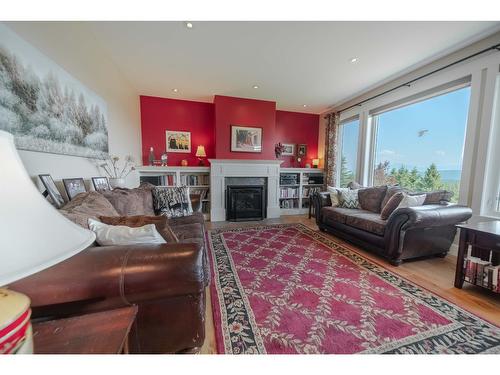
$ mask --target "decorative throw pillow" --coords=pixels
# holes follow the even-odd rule
[[[381,208],[385,207],[385,206],[390,198],[395,194],[399,192],[403,192],[403,190],[400,186],[396,185],[388,185],[386,193],[383,199],[381,204]]]
[[[126,226],[116,226],[105,224],[93,219],[88,219],[88,223],[89,229],[93,231],[96,235],[96,242],[102,246],[145,244],[145,243],[152,244],[162,244],[167,243],[158,232],[154,224],[150,224],[137,228],[133,228]]]
[[[365,186],[363,186],[357,182],[356,181],[352,181],[348,183],[347,187],[352,190],[357,190],[362,188]]]
[[[91,218],[97,220],[98,217],[102,215],[107,216],[118,216],[119,214],[110,202],[103,196],[99,193],[91,190],[90,192],[82,193],[76,196],[58,211],[68,219],[81,226],[88,229],[88,219]]]
[[[410,195],[406,193],[402,193],[404,194],[404,196],[397,208],[406,208],[411,207],[422,206],[426,198],[426,194],[416,195]]]
[[[153,185],[149,184],[141,184],[141,186],[133,189],[121,188],[116,188],[112,190],[100,192],[113,206],[121,216],[146,215],[150,216],[154,215],[153,205],[152,190]]]
[[[339,207],[344,208],[359,209],[358,190],[351,190],[347,189],[349,190],[339,190],[339,199],[340,203]]]
[[[385,205],[382,209],[380,215],[381,219],[386,220],[388,219],[390,215],[394,212],[404,198],[404,194],[401,192],[397,192],[391,196]]]
[[[332,207],[336,207],[339,206],[340,203],[339,198],[339,192],[342,191],[346,191],[350,189],[346,188],[339,188],[328,186],[327,185],[327,190],[330,194],[331,205]]]
[[[360,207],[364,210],[367,210],[376,213],[380,213],[382,208],[381,204],[386,194],[387,186],[383,185],[383,186],[370,187],[361,189],[358,190],[358,198]]]
[[[100,216],[99,218],[101,222],[109,225],[117,225],[126,226],[134,228],[141,227],[148,224],[154,224],[157,230],[167,243],[175,243],[179,242],[177,237],[170,227],[167,222],[168,218],[164,216],[151,216],[139,215],[137,216],[122,216],[114,217]]]
[[[189,192],[189,187],[182,186],[184,187],[155,187],[153,190],[153,202],[154,208],[157,214],[169,217],[178,217],[191,215],[193,212]]]
[[[441,204],[444,202],[450,202],[451,199],[454,193],[450,191],[444,190],[436,190],[438,191],[434,191],[426,193],[426,198],[424,202],[424,205],[431,204]]]

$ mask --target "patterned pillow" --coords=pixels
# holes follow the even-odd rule
[[[153,190],[153,205],[156,213],[160,215],[167,216],[168,218],[186,216],[193,214],[189,192],[189,187],[155,187]]]
[[[340,191],[342,190],[346,191],[350,189],[348,188],[339,188],[328,186],[327,187],[327,191],[329,192],[330,196],[331,206],[334,207],[338,207],[340,203],[339,198]]]
[[[339,199],[340,203],[339,207],[344,208],[359,209],[358,190],[339,190]]]

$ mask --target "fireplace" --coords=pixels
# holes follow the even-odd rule
[[[266,216],[266,190],[265,185],[228,185],[226,188],[226,220],[231,221],[263,220]]]

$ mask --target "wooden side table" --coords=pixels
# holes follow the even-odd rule
[[[500,221],[491,221],[472,224],[460,224],[456,226],[460,229],[460,237],[456,269],[454,286],[461,289],[465,280],[464,264],[468,253],[469,246],[471,246],[471,255],[487,261],[490,257],[493,264],[499,264],[500,258]]]
[[[33,323],[34,354],[118,354],[128,352],[128,335],[137,313],[137,306],[127,307],[63,319]]]

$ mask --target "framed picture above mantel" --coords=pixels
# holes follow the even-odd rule
[[[172,131],[166,130],[166,148],[167,152],[186,153],[191,153],[191,132],[185,131]]]
[[[263,130],[259,127],[252,127],[232,125],[231,128],[231,152],[241,152],[262,153],[262,134]]]

